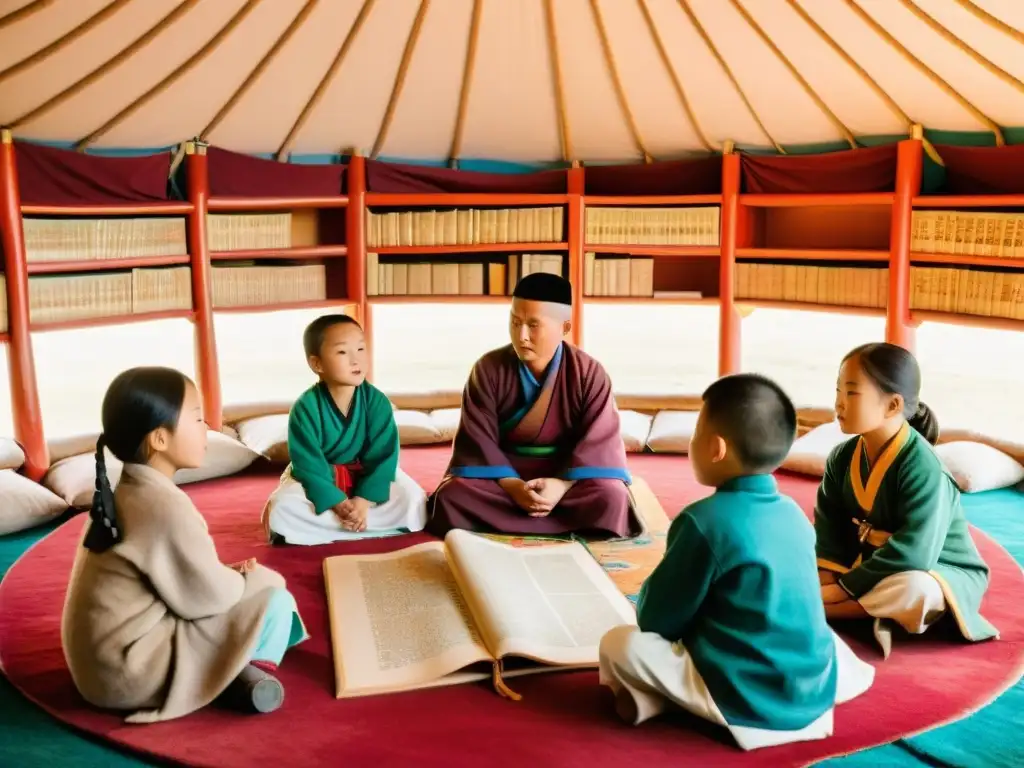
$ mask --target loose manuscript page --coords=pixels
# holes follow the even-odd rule
[[[450,570],[442,543],[429,542],[392,553],[339,556],[325,559],[324,565],[336,680],[336,694],[338,698],[464,682],[487,677],[486,673],[458,671],[477,662],[492,661]]]

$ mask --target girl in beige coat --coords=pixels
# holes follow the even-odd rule
[[[288,648],[307,637],[293,598],[280,575],[251,561],[229,566],[221,563],[203,517],[172,479],[178,469],[199,467],[205,455],[207,431],[196,386],[180,372],[165,368],[135,368],[118,375],[107,391],[102,408],[103,433],[96,448],[97,481],[90,521],[73,567],[62,618],[62,640],[65,657],[77,689],[94,706],[131,712],[128,722],[154,722],[184,716],[220,698],[251,711],[272,711],[281,705],[284,691],[279,681],[265,670],[275,668]],[[125,463],[116,493],[112,493],[105,469],[104,448]]]

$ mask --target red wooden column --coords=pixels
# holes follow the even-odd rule
[[[741,320],[735,306],[736,253],[739,223],[739,196],[741,180],[740,167],[740,157],[728,145],[723,156],[720,250],[720,281],[719,292],[720,314],[719,355],[719,376],[741,372]]]
[[[915,126],[912,139],[899,142],[898,149],[895,197],[892,209],[889,269],[889,292],[886,316],[886,341],[913,351],[914,345],[914,330],[911,326],[910,311],[910,262],[913,198],[920,193],[922,169],[922,144],[919,128]]]
[[[567,219],[568,274],[572,289],[572,323],[571,340],[576,347],[583,347],[584,262],[584,227],[585,213],[583,200],[584,190],[584,169],[575,160],[572,167],[568,170],[567,187],[568,196]]]
[[[369,369],[366,373],[366,378],[372,381],[373,367],[372,311],[367,298],[366,289],[366,247],[365,226],[367,213],[366,208],[366,171],[365,158],[357,153],[353,153],[349,160],[346,172],[346,181],[348,200],[346,211],[346,289],[349,301],[356,305],[358,318],[363,327],[371,354],[368,360]]]
[[[186,145],[186,167],[188,196],[194,210],[189,214],[187,231],[190,260],[197,378],[202,396],[206,421],[210,429],[220,431],[223,425],[222,397],[212,304],[212,270],[208,248],[207,225],[209,186],[207,158],[204,145],[190,142]]]
[[[49,467],[49,457],[43,429],[42,417],[35,371],[30,328],[28,270],[21,213],[21,205],[14,146],[11,133],[5,128],[0,133],[0,235],[2,242],[7,299],[9,375],[15,439],[23,448],[26,456],[24,474],[34,480],[40,480]]]

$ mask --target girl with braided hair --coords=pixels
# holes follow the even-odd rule
[[[128,722],[147,723],[182,717],[218,699],[249,711],[266,712],[280,707],[285,691],[271,672],[290,647],[308,636],[282,576],[249,560],[232,566],[221,563],[203,517],[172,478],[179,469],[199,467],[205,456],[207,433],[199,395],[193,382],[174,369],[147,366],[122,372],[110,385],[102,405],[103,432],[96,446],[96,487],[93,506],[72,571],[62,619],[62,644],[73,681],[84,698],[95,706],[129,712]],[[106,451],[124,463],[121,481],[113,491],[106,472]]]

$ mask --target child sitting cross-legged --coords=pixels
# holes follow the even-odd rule
[[[265,507],[262,519],[271,542],[304,545],[322,544],[340,540],[381,536],[422,530],[426,523],[426,494],[399,466],[399,435],[391,403],[384,394],[365,379],[367,352],[363,330],[353,318],[342,314],[320,316],[307,326],[302,339],[308,364],[320,380],[301,395],[291,409],[288,424],[289,465]]]
[[[173,480],[176,470],[201,466],[206,450],[207,430],[196,386],[180,372],[169,368],[149,367],[127,370],[112,381],[102,404],[103,431],[96,448],[96,492],[81,547],[77,552],[64,605],[61,630],[64,655],[74,683],[85,700],[98,707],[129,712],[128,722],[147,723],[182,717],[218,699],[251,712],[269,712],[281,706],[284,689],[271,673],[290,647],[308,637],[283,577],[250,559],[230,566],[221,562],[203,516]],[[124,463],[121,480],[113,493],[106,472],[105,449]]]
[[[831,736],[834,706],[864,693],[874,681],[874,668],[859,659],[827,625],[819,590],[813,525],[793,500],[780,493],[772,473],[787,455],[796,434],[796,411],[789,398],[775,383],[758,375],[742,374],[721,378],[706,390],[690,448],[690,461],[698,482],[716,489],[713,495],[688,505],[670,525],[664,558],[642,586],[638,601],[638,626],[617,626],[603,638],[600,648],[600,681],[616,694],[616,711],[629,723],[638,724],[674,706],[727,728],[743,750]]]

